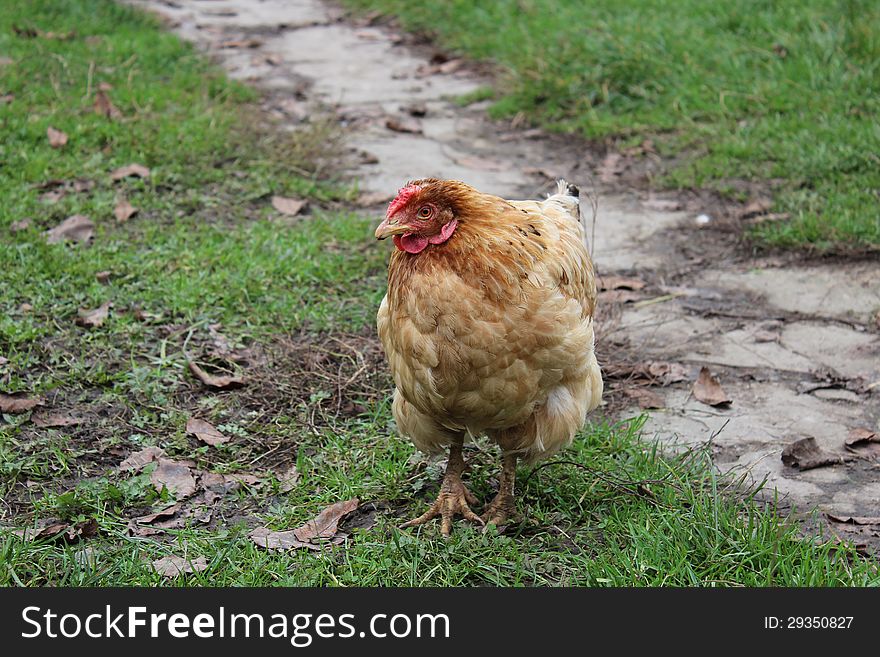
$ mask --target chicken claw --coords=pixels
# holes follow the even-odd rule
[[[451,446],[449,460],[438,498],[427,512],[416,518],[404,523],[399,527],[406,528],[424,524],[436,517],[441,516],[441,534],[445,537],[451,536],[452,522],[456,514],[461,515],[466,519],[483,527],[484,522],[469,506],[476,505],[478,501],[461,480],[461,473],[464,468],[461,442]]]
[[[401,525],[401,529],[424,524],[437,516],[441,516],[441,534],[447,538],[451,532],[453,518],[457,514],[461,515],[466,519],[482,526],[484,525],[483,520],[471,510],[470,506],[478,503],[476,499],[463,483],[460,478],[447,476],[444,480],[438,498],[426,513]]]
[[[517,457],[512,454],[504,454],[499,493],[485,509],[481,519],[485,527],[492,524],[501,529],[510,518],[516,515],[516,507],[514,489]]]

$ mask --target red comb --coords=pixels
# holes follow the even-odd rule
[[[416,185],[409,185],[400,189],[396,197],[391,202],[386,213],[386,217],[390,218],[401,209],[408,204],[411,199],[421,191],[420,187]]]

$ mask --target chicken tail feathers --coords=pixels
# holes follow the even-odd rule
[[[578,199],[580,194],[579,188],[575,185],[567,182],[563,179],[559,179],[557,182],[557,194],[565,196],[570,196]]]

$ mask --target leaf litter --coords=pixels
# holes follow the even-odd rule
[[[52,244],[68,241],[79,243],[87,243],[94,237],[94,223],[87,217],[83,215],[73,215],[45,233],[47,243]]]
[[[345,535],[338,534],[338,527],[341,519],[358,508],[359,501],[356,497],[348,500],[335,503],[325,508],[314,518],[296,529],[281,531],[273,531],[265,527],[258,527],[251,532],[250,537],[258,546],[268,549],[277,549],[284,550],[294,548],[303,548],[313,550],[320,550],[329,545],[338,545],[345,541]]]

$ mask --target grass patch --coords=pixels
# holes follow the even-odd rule
[[[769,244],[800,246],[809,244],[821,249],[880,245],[880,126],[876,120],[880,103],[880,7],[868,0],[801,0],[779,3],[756,0],[728,0],[722,4],[705,0],[645,0],[601,1],[502,0],[490,3],[454,2],[413,4],[400,0],[347,0],[350,5],[395,14],[405,27],[430,33],[444,45],[468,55],[496,62],[507,74],[501,79],[501,98],[494,106],[494,115],[507,116],[522,112],[553,129],[581,134],[590,139],[617,138],[624,147],[650,138],[671,163],[662,183],[670,187],[702,187],[736,195],[735,180],[766,181],[775,188],[773,211],[791,213],[791,221],[761,228],[758,235]]]
[[[387,401],[391,384],[371,325],[383,290],[384,253],[373,245],[369,219],[334,209],[349,191],[327,179],[326,144],[334,131],[326,124],[312,124],[286,138],[242,128],[255,113],[255,93],[230,81],[145,15],[109,2],[75,0],[4,6],[0,29],[0,86],[15,98],[0,109],[5,135],[0,190],[8,201],[0,210],[0,290],[0,389],[41,396],[46,406],[35,413],[0,415],[0,585],[149,585],[169,583],[151,570],[150,561],[169,554],[206,559],[207,569],[170,583],[197,585],[864,585],[878,582],[876,564],[830,542],[801,540],[797,528],[717,476],[703,451],[669,457],[639,439],[640,421],[594,427],[580,436],[562,464],[521,475],[521,505],[527,516],[505,535],[481,533],[460,522],[451,541],[440,540],[435,525],[414,533],[396,530],[400,520],[420,513],[437,490],[441,467],[413,456],[413,446],[396,436]],[[181,505],[180,523],[147,536],[130,529],[131,521],[174,503],[173,494],[152,484],[153,463],[140,472],[120,472],[120,461],[145,447],[158,447],[196,473],[251,473],[256,479],[207,498],[203,486]],[[302,524],[327,504],[357,496],[363,503],[357,515],[345,521],[346,543],[328,551],[265,552],[247,537],[255,526],[286,529]],[[237,390],[207,391],[187,370],[191,359],[241,369],[248,383]],[[56,538],[24,541],[15,531],[53,521],[97,523],[97,534],[72,545]],[[92,244],[46,244],[43,232],[71,214],[89,215],[97,226]],[[470,447],[472,490],[485,500],[497,485],[498,459],[494,450]],[[309,199],[311,213],[288,224],[278,223],[268,201],[276,192]],[[229,440],[215,447],[199,443],[184,428],[192,416],[212,422]],[[111,121],[92,112],[93,93],[103,81],[122,116]],[[109,319],[94,329],[76,325],[77,310],[113,302]],[[134,161],[151,167],[150,179],[112,183],[108,172]],[[91,180],[56,199],[46,199],[43,182]],[[113,207],[122,193],[141,211],[123,224],[113,219]],[[37,419],[48,412],[76,418],[80,424],[40,426]],[[45,136],[50,125],[70,135],[66,147],[52,150]],[[301,478],[289,491],[281,484],[284,471],[295,463]],[[11,225],[26,218],[31,227],[10,234]],[[110,284],[100,283],[95,274],[107,271]]]

